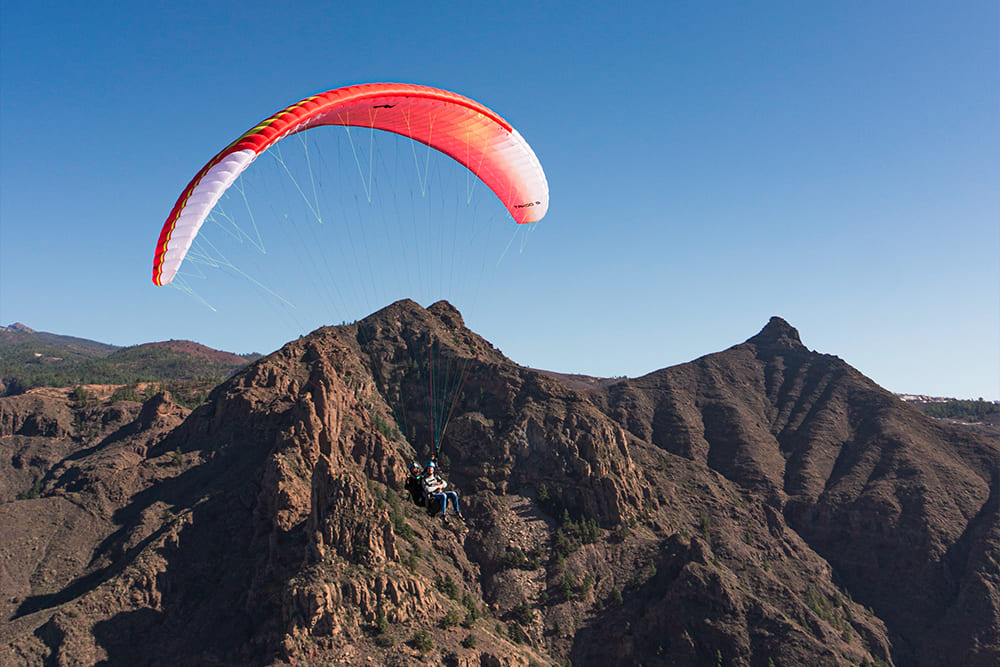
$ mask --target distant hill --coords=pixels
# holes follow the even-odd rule
[[[6,327],[0,327],[0,331],[13,331],[29,333],[36,333],[34,330],[19,322],[18,322]]]
[[[957,425],[1000,440],[1000,403],[981,399],[975,400],[966,400],[951,398],[909,395],[900,395],[901,399],[913,405],[926,414],[936,419]]]
[[[17,351],[24,350],[36,351],[49,349],[54,354],[71,354],[89,358],[103,356],[119,348],[117,346],[77,337],[36,331],[18,323],[4,327],[0,327],[0,355],[6,356]]]
[[[262,355],[252,354],[243,356],[217,350],[189,341],[169,341],[121,347],[81,338],[35,331],[19,323],[8,327],[0,327],[0,395],[15,395],[36,387],[62,387],[91,384],[130,384],[145,382],[222,380]]]
[[[248,359],[232,353],[220,351],[189,341],[165,341],[167,342],[148,343],[120,349],[107,356],[103,361],[124,373],[134,376],[138,379],[196,379],[206,377],[227,377],[247,363]],[[147,377],[139,378],[140,374]]]
[[[582,389],[603,388],[625,379],[624,377],[603,378],[590,376],[579,374],[570,374],[562,373],[540,369],[532,369],[538,372],[554,379],[558,381],[569,388],[578,390]]]

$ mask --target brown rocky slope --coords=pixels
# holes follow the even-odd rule
[[[774,318],[759,335],[729,350],[640,378],[579,390],[515,364],[463,325],[460,314],[443,301],[426,310],[403,300],[354,325],[320,329],[244,369],[190,413],[162,394],[146,402],[73,408],[54,399],[0,398],[4,429],[0,443],[0,610],[5,664],[452,664],[456,665],[573,664],[994,664],[1000,658],[997,493],[1000,444],[936,423],[882,390],[839,359],[807,351],[790,325]],[[445,394],[455,399],[442,448],[447,477],[462,492],[466,525],[444,524],[405,501],[400,492],[407,462],[423,455]]]

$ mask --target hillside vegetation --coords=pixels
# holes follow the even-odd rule
[[[977,400],[952,400],[936,403],[925,403],[918,405],[925,414],[937,418],[956,419],[971,422],[979,422],[1000,414],[1000,405],[992,402],[987,402],[981,398]]]
[[[261,355],[255,354],[241,356],[216,350],[188,341],[171,341],[120,348],[92,341],[42,333],[4,330],[0,334],[0,395],[16,395],[37,387],[71,387],[79,385],[133,385],[146,382],[192,382],[216,384]]]
[[[924,413],[936,419],[958,425],[978,433],[1000,440],[1000,404],[980,399],[976,400],[961,400],[957,399],[924,401],[918,400],[909,402]]]

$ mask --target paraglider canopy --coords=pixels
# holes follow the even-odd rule
[[[346,87],[311,96],[276,113],[244,134],[209,161],[184,189],[163,226],[155,250],[152,280],[156,285],[166,285],[173,280],[196,235],[213,208],[225,192],[261,153],[288,136],[317,126],[334,125],[371,128],[395,133],[423,143],[451,157],[469,169],[497,195],[515,221],[520,224],[536,222],[544,217],[548,207],[548,186],[541,165],[530,147],[513,127],[489,108],[455,93],[418,85],[386,83],[374,83]]]

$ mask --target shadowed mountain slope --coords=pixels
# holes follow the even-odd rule
[[[931,664],[987,664],[997,657],[1000,592],[997,483],[1000,449],[996,442],[937,422],[880,387],[838,358],[809,351],[801,342],[795,328],[774,317],[758,335],[729,350],[618,385],[601,398],[607,411],[635,435],[664,449],[708,466],[781,509],[789,525],[832,565],[842,585],[889,624],[898,656]],[[967,636],[956,643],[956,626],[966,627]]]

